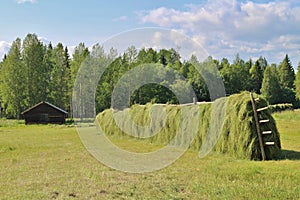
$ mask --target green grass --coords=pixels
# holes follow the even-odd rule
[[[172,165],[159,171],[141,174],[133,174],[125,173],[108,168],[92,157],[84,148],[74,128],[66,126],[40,125],[25,126],[17,122],[6,122],[10,125],[0,126],[0,199],[300,199],[300,110],[274,114],[281,137],[282,148],[286,159],[265,162],[244,160],[238,160],[223,154],[214,153],[202,159],[198,158],[198,152],[188,151]],[[155,150],[159,146],[131,139],[112,137],[112,141],[122,148],[138,152]]]
[[[297,153],[297,151],[300,152],[300,110],[296,110],[294,111],[286,111],[278,113],[274,113],[273,115],[277,122],[277,126],[281,134],[281,139],[284,151],[283,152],[283,156],[288,158],[291,159],[296,159],[300,160],[300,153]]]

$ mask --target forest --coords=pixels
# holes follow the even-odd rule
[[[199,62],[194,55],[188,60],[183,60],[178,52],[174,49],[160,49],[146,48],[138,49],[132,45],[125,52],[120,54],[113,48],[106,54],[102,45],[96,44],[90,49],[81,42],[70,56],[67,46],[59,43],[55,46],[41,42],[36,34],[28,34],[22,41],[19,37],[13,42],[9,51],[0,63],[0,87],[1,117],[20,119],[23,111],[41,101],[47,101],[69,112],[72,118],[72,94],[76,78],[81,66],[87,61],[102,62],[104,57],[109,65],[102,73],[97,67],[97,63],[87,74],[96,89],[96,94],[91,95],[95,104],[97,113],[111,107],[112,91],[122,76],[135,67],[148,63],[157,64],[152,66],[163,66],[166,70],[156,75],[160,77],[171,76],[168,79],[171,90],[164,86],[163,82],[159,84],[146,84],[135,91],[130,97],[130,104],[163,103],[178,104],[178,100],[172,91],[181,90],[186,87],[182,77],[184,77],[193,88],[198,101],[211,101],[208,88],[203,77],[197,71],[194,63],[205,66],[213,65],[217,67],[225,87],[227,96],[245,91],[254,92],[263,96],[271,105],[285,103],[293,104],[294,107],[299,107],[300,95],[300,62],[296,74],[287,54],[279,64],[268,63],[267,59],[262,56],[255,60],[250,59],[245,61],[237,54],[232,63],[226,58],[217,60],[210,56],[205,61]],[[96,74],[103,73],[99,82],[94,83]],[[90,94],[90,88],[82,88],[83,93]],[[171,73],[173,69],[177,74]]]

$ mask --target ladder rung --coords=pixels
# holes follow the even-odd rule
[[[259,123],[266,123],[270,121],[271,120],[266,119],[268,120],[260,120]]]
[[[272,134],[272,131],[263,131],[262,133],[263,135]]]
[[[269,107],[262,107],[264,108],[257,109],[257,112],[263,111],[269,109]]]
[[[275,145],[275,142],[265,142],[265,145]]]

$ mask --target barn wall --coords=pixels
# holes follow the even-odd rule
[[[41,124],[52,123],[61,124],[65,123],[66,114],[61,112],[58,110],[46,104],[42,104],[38,106],[29,111],[25,114],[24,115],[25,123],[28,124]]]

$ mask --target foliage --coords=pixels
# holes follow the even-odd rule
[[[267,101],[271,104],[275,104],[280,103],[281,94],[281,89],[278,76],[277,70],[275,66],[268,66],[265,71],[264,74],[264,78],[262,84],[261,93]]]
[[[134,91],[132,95],[121,98],[120,100],[126,99],[130,99],[130,104],[145,104],[149,102],[156,103],[178,103],[178,100],[174,94],[174,92],[187,88],[188,82],[193,88],[198,100],[202,100],[209,101],[210,99],[208,89],[203,78],[195,68],[191,60],[182,63],[179,54],[173,49],[168,50],[164,49],[157,52],[151,48],[147,49],[141,49],[138,54],[133,47],[129,47],[122,56],[115,58],[104,72],[99,82],[96,95],[96,107],[97,113],[111,107],[110,106],[113,90],[121,78],[127,73],[133,70],[140,73],[135,77],[135,81],[128,81],[121,86],[127,89],[134,88],[134,84],[137,82],[143,82],[143,79],[147,79],[149,83],[142,86]],[[145,65],[152,66],[152,69],[147,71],[141,71]],[[201,63],[197,62],[201,65],[206,65],[209,61],[205,61]],[[192,94],[186,94],[186,96],[192,99]]]
[[[220,72],[226,89],[226,94],[230,95],[233,94],[241,92],[241,91],[250,90],[251,84],[251,76],[249,72],[251,67],[251,62],[246,63],[240,58],[238,54],[237,54],[236,58],[233,63],[234,64],[228,65],[230,64],[224,64]]]
[[[0,88],[1,116],[11,118],[19,118],[22,111],[41,101],[48,101],[68,111],[70,117],[74,116],[71,107],[72,91],[81,85],[75,82],[76,78],[83,79],[85,83],[74,101],[81,101],[82,115],[93,115],[111,107],[112,93],[119,81],[125,74],[138,67],[149,64],[160,65],[165,69],[154,73],[161,81],[144,85],[136,89],[131,95],[127,94],[126,99],[130,99],[130,105],[151,103],[180,103],[174,92],[181,91],[191,85],[195,93],[185,92],[181,94],[189,99],[196,97],[198,101],[210,101],[223,95],[219,94],[212,98],[210,92],[218,83],[211,81],[219,78],[225,85],[226,94],[230,95],[246,91],[253,91],[257,93],[264,91],[264,96],[273,103],[293,103],[295,107],[300,102],[295,100],[295,95],[299,98],[298,78],[294,82],[295,76],[288,55],[284,59],[278,68],[274,66],[278,72],[278,80],[281,85],[277,88],[268,86],[271,79],[267,77],[263,87],[264,73],[268,65],[267,60],[262,57],[255,61],[250,60],[246,62],[237,54],[235,59],[231,64],[225,57],[220,61],[213,59],[210,55],[205,61],[198,61],[196,56],[192,55],[190,59],[183,60],[176,48],[164,49],[143,48],[139,50],[132,45],[123,52],[118,53],[116,49],[111,49],[107,53],[98,43],[89,49],[83,42],[75,48],[72,56],[69,55],[68,48],[59,43],[54,48],[50,42],[47,46],[41,42],[36,34],[28,34],[24,40],[17,39],[9,52],[0,63]],[[128,89],[137,81],[131,80],[122,86]],[[77,77],[81,67],[86,68],[81,71],[86,77]],[[216,73],[213,69],[217,68],[220,72]],[[87,97],[82,100],[78,97]],[[94,87],[97,92],[94,94]],[[102,72],[105,66],[106,70]],[[100,75],[101,79],[97,81]]]
[[[67,48],[64,49],[63,45],[59,42],[58,44],[54,49],[52,53],[53,55],[53,61],[54,61],[52,66],[50,83],[49,88],[50,86],[50,92],[49,97],[48,97],[53,104],[64,109],[69,110],[70,106],[71,92],[70,84],[71,76],[71,72],[69,60],[69,56]]]
[[[290,60],[287,54],[284,59],[279,66],[279,73],[280,83],[282,87],[293,88],[294,88],[295,73],[290,61]]]
[[[60,43],[53,49],[51,42],[47,47],[41,43],[36,34],[28,34],[22,42],[19,38],[15,40],[5,60],[1,63],[0,88],[0,97],[2,100],[2,107],[5,115],[3,116],[10,118],[20,118],[21,112],[41,101],[48,101],[64,109],[69,110],[70,105],[71,91],[69,85],[70,79],[71,81],[68,50]]]
[[[258,59],[251,68],[250,71],[252,83],[252,89],[255,93],[260,94],[260,90],[262,86],[262,85],[264,70],[259,61]]]
[[[23,82],[26,88],[26,92],[27,106],[31,107],[37,103],[47,98],[47,89],[49,86],[47,81],[49,74],[48,68],[44,67],[43,59],[45,54],[45,48],[38,38],[38,36],[34,34],[28,34],[23,41],[22,48],[22,61],[24,64],[24,68],[20,69],[25,75]]]
[[[2,102],[2,106],[6,108],[5,113],[7,118],[19,118],[21,113],[28,103],[27,94],[27,87],[24,83],[28,75],[23,71],[25,67],[24,63],[22,62],[21,55],[21,39],[17,39],[13,43],[9,52],[5,60],[1,64],[0,83],[0,94]]]
[[[300,99],[300,61],[298,65],[298,70],[296,76],[295,84],[296,92],[296,96],[299,101]]]
[[[287,87],[283,87],[285,88],[281,88],[281,95],[279,103],[284,103],[293,104],[295,106],[297,104],[295,90]]]

